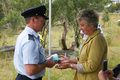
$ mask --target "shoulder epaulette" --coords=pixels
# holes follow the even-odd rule
[[[34,39],[33,35],[29,34],[28,35],[28,40],[33,40],[34,42]]]

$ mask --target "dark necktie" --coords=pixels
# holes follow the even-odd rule
[[[40,43],[40,37],[38,36],[37,38]]]

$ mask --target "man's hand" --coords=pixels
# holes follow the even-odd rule
[[[54,57],[52,57],[45,62],[46,66],[47,67],[51,68],[58,62],[55,62],[51,59]]]

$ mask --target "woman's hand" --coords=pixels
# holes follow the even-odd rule
[[[70,68],[70,64],[68,63],[63,63],[65,64],[61,64],[54,67],[58,69],[63,69]]]
[[[62,55],[61,54],[62,59],[59,60],[58,64],[61,64],[70,63],[70,59],[69,58]]]

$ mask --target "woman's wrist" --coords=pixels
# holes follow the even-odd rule
[[[69,63],[76,64],[77,64],[77,60],[75,59],[69,59]]]
[[[74,64],[70,64],[70,68],[73,69]]]

